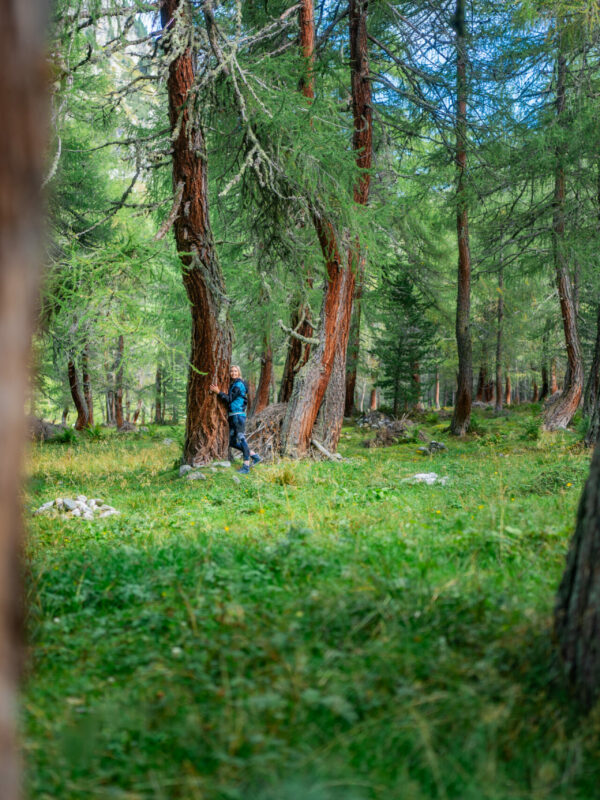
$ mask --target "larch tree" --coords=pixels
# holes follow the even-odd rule
[[[458,283],[456,325],[456,335],[458,354],[458,376],[455,406],[450,428],[454,435],[462,436],[469,430],[472,396],[472,348],[470,326],[471,261],[469,235],[467,190],[465,183],[465,175],[467,167],[467,63],[465,5],[464,0],[457,0],[453,24],[456,36],[457,78],[456,134],[456,156],[457,188],[456,195],[457,211],[456,215],[458,244]]]
[[[567,427],[577,410],[582,395],[584,378],[582,355],[577,320],[577,313],[568,257],[568,246],[565,239],[565,206],[566,188],[564,159],[565,143],[561,139],[565,129],[567,61],[562,42],[562,31],[558,30],[558,37],[556,108],[556,115],[559,139],[555,152],[556,161],[553,206],[552,237],[553,258],[564,333],[568,367],[562,392],[553,403],[549,404],[545,414],[544,425],[547,430],[554,430]]]
[[[208,189],[208,170],[205,139],[194,98],[195,66],[196,55],[193,45],[193,27],[187,0],[161,0],[161,21],[164,32],[163,47],[169,60],[168,91],[169,117],[173,140],[172,160],[174,193],[179,199],[176,218],[173,225],[175,238],[182,265],[183,282],[189,299],[192,324],[190,366],[188,376],[186,430],[183,459],[187,464],[201,464],[227,455],[227,421],[224,409],[209,391],[211,382],[223,387],[228,384],[233,335],[228,313],[228,304],[222,272],[218,259],[209,218]]]
[[[39,280],[42,219],[41,189],[45,147],[48,69],[44,59],[45,4],[39,0],[3,0],[0,30],[0,105],[3,115],[0,130],[0,744],[0,786],[3,800],[17,800],[20,795],[20,770],[17,729],[17,686],[22,653],[20,563],[22,525],[20,515],[20,469],[25,439],[24,407],[28,381],[28,366]]]

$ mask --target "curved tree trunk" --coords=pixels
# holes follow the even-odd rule
[[[282,427],[282,452],[295,458],[304,455],[309,448],[314,426],[322,404],[321,419],[326,446],[333,451],[337,446],[343,420],[345,392],[346,357],[356,274],[360,263],[359,242],[347,252],[330,221],[313,212],[313,220],[326,265],[327,282],[316,345],[307,364],[298,372]],[[372,121],[371,98],[367,52],[367,0],[350,0],[349,16],[350,50],[354,128],[353,144],[358,167],[362,170],[353,192],[354,202],[363,206],[368,200],[372,154]]]
[[[23,655],[21,566],[20,559],[22,532],[20,497],[21,467],[26,436],[24,412],[28,381],[28,368],[40,273],[42,227],[41,188],[46,140],[48,66],[44,56],[45,29],[44,4],[35,0],[6,0],[2,4],[2,21],[0,25],[0,107],[2,111],[0,130],[0,316],[0,624],[0,791],[3,800],[17,800],[20,795],[20,764],[18,734],[18,681]]]
[[[231,355],[233,334],[227,311],[228,305],[222,273],[217,257],[209,219],[207,162],[203,132],[198,121],[194,119],[193,103],[189,103],[189,95],[194,83],[194,57],[191,39],[193,28],[188,17],[186,0],[161,0],[161,21],[164,28],[173,21],[174,12],[181,6],[183,10],[172,26],[164,49],[169,51],[171,37],[177,36],[177,54],[169,65],[168,90],[170,129],[177,134],[173,144],[173,186],[182,191],[178,215],[174,223],[175,238],[182,265],[183,282],[189,299],[192,319],[190,367],[188,374],[186,430],[183,459],[187,464],[201,464],[217,458],[224,458],[228,448],[228,425],[224,407],[209,390],[210,383],[227,386]]]
[[[575,533],[570,545],[565,571],[558,591],[555,608],[555,630],[568,678],[584,707],[590,708],[598,696],[600,685],[600,460],[600,446],[596,446],[588,478],[580,500]]]
[[[543,426],[549,431],[567,427],[578,408],[583,389],[583,366],[575,302],[571,281],[565,239],[565,196],[564,145],[558,144],[556,151],[556,159],[553,224],[553,256],[564,331],[568,364],[567,375],[561,396],[547,408]],[[565,109],[566,60],[563,53],[559,52],[556,108],[560,126]]]
[[[464,179],[467,163],[467,77],[466,68],[465,15],[464,0],[457,0],[454,20],[456,33],[457,66],[456,160],[458,181],[457,190],[457,228],[459,257],[458,262],[458,288],[457,299],[456,332],[458,355],[458,375],[457,396],[450,428],[452,434],[462,436],[467,432],[470,424],[472,397],[472,348],[470,328],[470,291],[471,269],[468,218],[467,197]]]
[[[84,395],[80,385],[76,367],[74,360],[71,357],[68,362],[68,377],[71,394],[77,413],[77,419],[75,425],[75,430],[84,430],[89,424],[88,410]]]

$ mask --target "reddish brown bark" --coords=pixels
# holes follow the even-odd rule
[[[584,376],[575,302],[571,280],[565,240],[565,201],[566,189],[564,163],[564,145],[559,144],[556,149],[556,158],[553,223],[553,254],[568,362],[567,376],[561,394],[556,401],[548,405],[545,415],[544,426],[548,431],[567,427],[577,410],[582,395]],[[558,121],[561,126],[566,106],[565,86],[566,82],[566,60],[563,53],[559,51],[556,106]]]
[[[370,398],[370,402],[369,407],[371,411],[373,411],[377,410],[377,391],[376,387],[371,388]]]
[[[133,415],[133,423],[137,423],[142,407],[142,399],[140,398],[137,403],[136,409]]]
[[[510,406],[512,402],[512,396],[511,379],[509,374],[507,373],[506,377],[505,396],[505,405]]]
[[[20,794],[20,765],[17,727],[18,707],[17,688],[22,656],[22,599],[20,554],[22,537],[20,498],[21,470],[25,440],[25,412],[31,339],[39,283],[42,219],[41,190],[46,133],[46,68],[43,50],[44,34],[43,4],[32,0],[6,0],[2,4],[2,21],[0,25],[0,107],[3,113],[0,128],[0,543],[0,793],[3,800],[17,800]]]
[[[532,401],[533,403],[538,402],[539,398],[539,388],[536,380],[534,378],[533,382],[532,397]]]
[[[261,356],[261,368],[258,385],[252,406],[251,414],[254,415],[259,413],[266,408],[269,403],[269,396],[273,373],[273,358],[271,345],[268,337],[265,338],[263,353]]]
[[[124,423],[123,404],[123,371],[124,349],[124,338],[121,334],[118,339],[116,370],[115,385],[115,420],[117,429],[122,428]]]
[[[466,26],[464,0],[457,0],[454,20],[456,35],[457,65],[456,161],[457,183],[458,289],[457,296],[456,335],[458,355],[458,376],[456,401],[450,428],[454,435],[463,436],[468,430],[470,423],[472,396],[472,347],[470,329],[470,292],[471,270],[467,198],[465,182],[465,174],[467,165],[467,69],[465,33]]]
[[[94,425],[93,412],[93,400],[91,386],[91,382],[89,370],[89,346],[86,342],[82,355],[82,376],[83,392],[88,414],[88,425]]]
[[[343,419],[345,390],[346,357],[356,273],[360,259],[358,241],[349,253],[344,252],[331,222],[313,211],[313,220],[326,265],[327,283],[322,307],[320,327],[316,337],[320,343],[315,347],[308,362],[297,376],[282,428],[282,450],[284,454],[296,457],[304,455],[308,449],[316,420],[320,410],[324,442],[330,450],[337,447]],[[372,123],[371,100],[367,52],[367,1],[350,0],[349,18],[351,74],[354,128],[353,144],[357,164],[361,173],[354,187],[353,196],[356,204],[366,204],[368,199],[372,153]]]
[[[79,380],[76,367],[74,360],[71,357],[68,362],[68,375],[70,391],[77,413],[77,419],[75,425],[75,430],[83,430],[89,425],[88,408],[86,402]]]
[[[299,15],[300,41],[302,53],[306,61],[306,73],[301,79],[300,84],[300,88],[304,96],[312,100],[314,97],[314,70],[315,48],[315,31],[314,8],[313,0],[301,0],[300,4]]]
[[[221,387],[228,385],[232,343],[232,328],[228,317],[224,281],[215,248],[209,217],[208,194],[208,175],[204,136],[199,122],[194,117],[190,94],[194,81],[194,57],[191,41],[188,46],[180,47],[191,35],[193,28],[187,16],[188,5],[177,0],[161,0],[161,20],[163,28],[172,23],[174,13],[181,5],[183,11],[172,26],[178,39],[177,54],[170,63],[167,86],[171,129],[178,134],[173,143],[173,186],[182,188],[179,212],[174,224],[175,238],[182,265],[183,282],[189,299],[192,321],[190,367],[188,375],[186,430],[183,459],[188,464],[198,464],[225,457],[228,447],[228,428],[225,408],[209,390],[211,382]],[[165,48],[169,53],[170,45],[168,36]]]

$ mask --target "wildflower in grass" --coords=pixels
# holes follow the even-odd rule
[[[571,484],[570,482],[566,484],[567,488],[568,488],[572,486],[572,482]]]
[[[478,507],[479,511],[480,510],[484,509],[484,505],[483,504],[479,504]]]
[[[227,533],[230,529],[229,526],[225,526],[224,529]]]

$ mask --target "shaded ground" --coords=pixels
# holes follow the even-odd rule
[[[260,465],[241,485],[233,482],[234,469],[192,482],[177,477],[178,444],[163,443],[182,434],[175,429],[154,429],[147,435],[33,447],[28,507],[67,493],[99,496],[122,511],[121,517],[92,522],[31,519],[29,612],[31,670],[24,710],[28,783],[31,798],[179,798],[279,800],[465,798],[503,800],[522,798],[592,798],[600,778],[599,713],[580,722],[566,697],[550,640],[551,608],[589,459],[573,433],[539,437],[533,408],[505,418],[477,417],[479,434],[465,443],[450,440],[436,416],[426,417],[410,442],[368,451],[360,443],[373,434],[346,428],[341,442],[346,462]],[[404,478],[427,470],[451,477],[447,487],[402,484]],[[419,428],[449,448],[433,457],[418,454]]]

